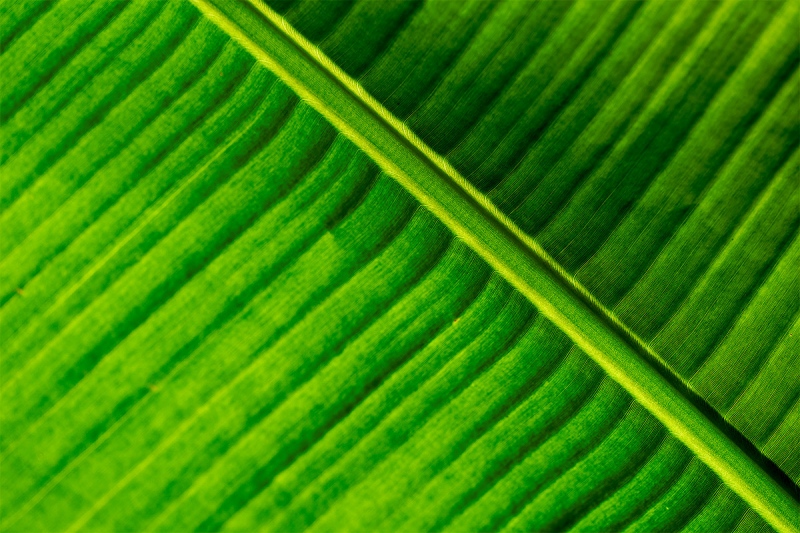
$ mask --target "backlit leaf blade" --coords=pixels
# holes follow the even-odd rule
[[[157,10],[145,2],[95,8],[124,35],[106,34],[129,54],[113,68],[89,75],[91,84],[47,109],[47,82],[4,121],[3,142],[17,143],[3,153],[18,178],[8,192],[8,249],[3,258],[3,355],[2,526],[3,530],[434,529],[678,530],[749,530],[766,525],[699,460],[488,266],[371,161],[186,4],[169,3]],[[103,50],[99,40],[82,39],[80,46],[61,47],[61,81],[88,76],[81,68]],[[33,3],[15,27],[45,28],[71,7],[66,2],[44,10]],[[764,197],[791,201],[791,175],[787,170]],[[793,354],[788,333],[775,348],[777,369]],[[299,7],[322,20],[345,16],[347,5],[324,17],[316,6]],[[99,14],[74,32],[100,36]],[[620,3],[613,20],[628,20],[638,7]],[[762,430],[784,416],[785,398]],[[791,444],[791,426],[785,423],[775,433]],[[411,17],[415,5],[398,5],[397,17]],[[545,8],[554,22],[565,16],[555,4]],[[489,3],[460,16],[493,13]],[[41,127],[14,118],[39,114]],[[791,114],[773,112],[790,126]]]

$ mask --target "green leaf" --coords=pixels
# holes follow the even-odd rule
[[[2,188],[0,192],[0,324],[3,334],[0,528],[6,531],[148,530],[479,530],[708,531],[798,528],[798,263],[798,3],[788,2],[280,2],[272,9],[259,2],[224,1],[170,2],[9,2],[2,11]]]

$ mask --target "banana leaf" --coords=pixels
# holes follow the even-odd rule
[[[0,531],[799,531],[800,516],[800,2],[787,1],[568,0],[192,0],[24,0],[0,5]]]

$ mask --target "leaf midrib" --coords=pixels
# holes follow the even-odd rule
[[[229,0],[191,0],[206,16],[237,41],[377,163],[538,308],[651,413],[778,531],[793,531],[800,520],[798,505],[787,493],[792,485],[788,477],[717,413],[643,341],[560,266],[549,255],[445,161],[326,56],[260,0],[250,0],[250,4]]]

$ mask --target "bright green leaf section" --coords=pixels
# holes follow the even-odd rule
[[[768,526],[706,466],[536,309],[377,166],[186,2],[6,2],[2,8],[3,69],[24,74],[3,80],[0,186],[1,469],[0,528],[5,531],[150,530],[398,530],[755,531]],[[739,402],[738,419],[763,436],[764,449],[778,458],[796,438],[786,407],[795,397],[777,384],[795,369],[797,318],[788,333],[776,325],[760,346],[769,361]],[[375,23],[362,46],[379,51],[395,40],[381,35],[410,23],[416,4],[384,5],[385,22],[342,3],[295,6],[317,20],[316,32],[323,33],[341,17]],[[788,169],[759,196],[759,217],[737,227],[736,246],[746,247],[769,226],[780,236],[780,212],[772,202],[791,202],[793,177]],[[536,49],[556,23],[571,12],[567,5],[541,3],[527,24],[538,31],[525,45]],[[770,297],[792,271],[774,266],[752,300],[786,313],[787,306]],[[725,337],[730,349],[742,350],[742,337],[767,318],[754,306]],[[494,6],[466,4],[458,15],[475,26],[461,37],[476,35]],[[697,301],[731,269],[719,253],[706,282],[698,282]],[[764,409],[762,396],[779,392],[768,419],[747,415]],[[609,16],[613,28],[637,11],[623,4]],[[596,12],[582,14],[584,24],[596,24]],[[505,5],[504,16],[514,22],[515,10]]]

